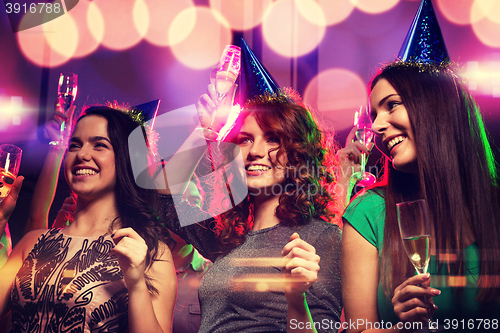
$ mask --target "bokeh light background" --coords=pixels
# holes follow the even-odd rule
[[[338,139],[342,144],[350,128],[355,110],[367,102],[366,85],[381,64],[393,60],[399,50],[421,0],[92,0],[80,0],[74,9],[57,19],[24,31],[12,33],[4,5],[0,3],[0,143],[17,143],[24,151],[21,173],[27,177],[11,226],[15,241],[20,235],[35,182],[47,150],[37,139],[35,128],[52,114],[59,72],[70,71],[79,74],[79,89],[75,104],[80,108],[85,105],[115,100],[135,105],[161,98],[160,113],[195,103],[208,84],[210,68],[216,64],[225,45],[234,43],[239,45],[239,38],[244,38],[281,86],[293,86],[318,113],[319,118],[331,131],[336,131]],[[473,93],[480,105],[489,131],[497,146],[500,141],[500,0],[432,0],[451,59],[459,63]],[[52,212],[52,216],[68,192],[62,181]]]

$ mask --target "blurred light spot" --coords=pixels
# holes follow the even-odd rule
[[[102,16],[99,10],[95,5],[94,2],[82,1],[64,16],[69,16],[74,20],[78,33],[78,43],[75,51],[72,57],[83,57],[95,51],[103,37],[104,31],[104,25]]]
[[[280,267],[284,266],[284,259],[279,257],[260,257],[256,258],[232,258],[229,263],[234,266],[258,267]]]
[[[304,55],[315,49],[319,44],[323,38],[325,33],[326,19],[320,7],[312,0],[301,0],[297,2],[293,0],[278,0],[272,4],[264,15],[262,28],[265,41],[271,49],[281,55],[289,57],[296,57]],[[298,10],[303,7],[308,6],[316,8],[305,13],[306,17]],[[314,12],[317,14],[315,23],[310,23]]]
[[[233,279],[232,284],[234,287],[234,291],[249,291],[266,292],[270,291],[275,292],[283,292],[283,280],[280,272],[275,274],[245,274]]]
[[[473,4],[476,0],[462,0],[458,1],[454,0],[437,0],[437,6],[446,19],[453,23],[457,24],[464,25],[470,24],[472,19],[471,14],[471,9]]]
[[[309,104],[315,109],[323,114],[325,118],[331,121],[336,131],[346,129],[352,126],[355,110],[359,109],[360,105],[366,105],[367,101],[367,94],[365,84],[358,74],[343,68],[333,68],[321,72],[311,80],[305,90],[304,97],[305,102]]]
[[[113,50],[123,50],[132,47],[140,41],[142,37],[134,25],[133,15],[133,11],[136,1],[120,1],[118,5],[116,2],[105,0],[93,0],[94,3],[100,11],[104,20],[104,33],[102,41],[102,45]]]
[[[334,1],[330,0],[315,0],[322,10],[325,16],[327,26],[328,25],[333,25],[343,21],[351,14],[355,7],[351,0],[338,0]]]
[[[500,22],[492,21],[489,16],[484,16],[483,7],[480,6],[481,2],[477,1],[473,4],[471,15],[472,19],[472,27],[475,34],[482,43],[491,47],[500,47]]]
[[[457,260],[457,255],[454,253],[441,253],[440,252],[439,257],[440,262],[451,263],[456,262]]]
[[[70,58],[69,56],[60,54],[51,48],[44,35],[43,27],[41,25],[16,33],[18,42],[20,49],[26,58],[35,64],[41,67],[55,67],[67,62]],[[23,23],[23,20],[21,20],[20,27]]]
[[[321,26],[326,26],[326,18],[322,8],[318,4],[315,0],[295,0],[295,4],[296,8],[303,18],[304,18],[311,23]]]
[[[500,61],[491,61],[485,62],[471,61],[467,63],[467,68],[464,75],[468,80],[468,88],[472,91],[477,91],[478,94],[490,96],[497,98],[500,98]]]
[[[21,116],[23,112],[23,98],[20,96],[12,96],[8,98],[2,96],[0,99],[0,114],[2,115],[0,118],[0,128],[1,130],[5,129],[9,126],[13,125],[16,126],[21,124]]]
[[[261,292],[265,292],[269,290],[269,285],[266,283],[257,283],[256,286],[256,291]]]
[[[449,287],[465,287],[467,284],[467,278],[464,276],[448,276],[447,283]]]
[[[188,8],[180,13],[173,21],[168,34],[172,52],[177,59],[186,66],[191,68],[200,69],[209,68],[217,63],[223,50],[226,45],[231,43],[231,31],[227,22],[220,14],[205,7]]]
[[[168,44],[173,45],[177,44],[185,40],[193,31],[196,25],[197,15],[197,8],[188,8],[177,15],[174,19],[169,29],[168,34]]]
[[[102,13],[96,5],[92,1],[88,8],[87,15],[86,14],[87,25],[92,36],[100,43],[101,43],[104,37],[104,33],[105,27],[104,19]]]
[[[63,15],[42,25],[45,37],[48,43],[53,50],[69,58],[73,56],[77,47],[79,39],[78,29],[76,24],[72,17],[68,15]]]
[[[498,24],[500,24],[500,1],[498,0],[476,0],[474,4],[478,9],[482,11],[483,15],[485,16],[492,21]]]
[[[253,28],[261,23],[263,15],[272,3],[272,0],[240,0],[236,1],[232,0],[210,0],[210,8],[219,12],[226,18],[233,30],[245,30]]]
[[[150,22],[149,12],[144,0],[136,0],[136,1],[133,8],[133,18],[134,24],[139,34],[143,37],[146,35]]]
[[[167,46],[171,45],[168,36],[169,29],[175,17],[181,12],[186,9],[193,7],[194,5],[192,0],[143,0],[147,8],[149,15],[149,26],[145,36],[146,40],[153,44],[161,46]],[[184,38],[188,35],[191,28],[187,27],[188,30],[185,34]],[[176,42],[180,42],[183,39],[178,37],[180,39]]]
[[[389,10],[393,8],[397,3],[398,5],[399,0],[350,0],[358,9],[364,12],[372,14],[378,14]]]

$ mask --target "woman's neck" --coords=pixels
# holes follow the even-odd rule
[[[114,220],[113,230],[118,230],[121,226],[120,220],[115,220],[119,215],[117,204],[114,195],[96,200],[88,201],[78,198],[73,221],[70,226],[65,229],[65,233],[75,236],[80,236],[89,237],[102,235],[111,232],[111,225]]]
[[[276,209],[279,204],[279,196],[255,196],[254,207],[254,218],[253,229],[254,231],[263,229],[271,227],[276,225],[281,222],[276,215]]]

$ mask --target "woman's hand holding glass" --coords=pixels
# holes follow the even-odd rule
[[[233,106],[234,95],[236,90],[237,85],[233,84],[226,95],[217,103],[218,98],[218,94],[213,84],[209,84],[207,88],[207,93],[200,96],[197,106],[198,114],[200,120],[200,124],[207,140],[212,141],[216,140],[219,134],[219,132],[225,124]]]
[[[24,178],[23,176],[18,176],[14,181],[11,189],[7,195],[0,204],[0,229],[3,234],[3,229],[7,223],[16,205],[17,200],[21,189]]]
[[[432,297],[439,295],[440,291],[430,287],[430,274],[426,273],[413,276],[405,281],[395,289],[392,303],[395,313],[402,322],[419,322],[428,323],[428,315],[430,319],[437,308],[434,303]]]

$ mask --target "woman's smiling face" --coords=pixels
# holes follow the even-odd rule
[[[83,118],[78,122],[69,143],[69,149],[64,163],[66,179],[71,190],[77,194],[80,199],[91,200],[108,195],[114,195],[115,191],[116,176],[115,161],[115,154],[108,135],[107,128],[107,120],[101,116],[91,115]]]
[[[247,179],[247,184],[251,192],[260,192],[265,188],[271,188],[265,193],[281,193],[281,189],[279,190],[271,191],[273,186],[280,185],[284,182],[286,169],[285,166],[286,161],[278,161],[277,156],[277,151],[280,144],[280,140],[274,133],[265,133],[258,124],[256,119],[253,115],[249,115],[245,119],[237,138],[237,144],[241,151],[243,157]]]
[[[372,128],[376,135],[376,145],[381,152],[390,158],[395,169],[402,172],[413,173],[417,173],[417,153],[415,139],[411,126],[407,111],[399,94],[387,80],[382,78],[375,85],[370,96],[371,111],[373,123]]]

